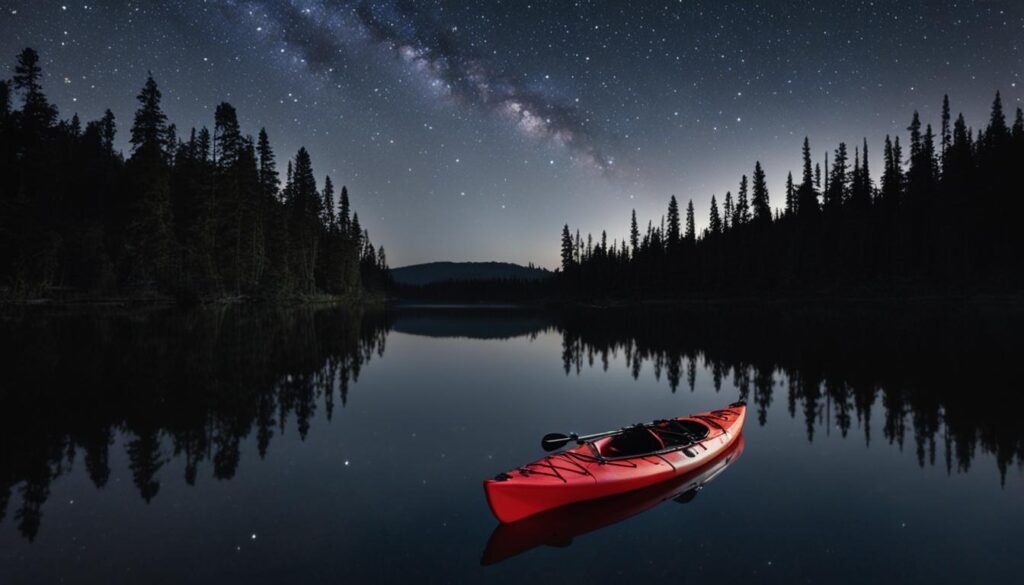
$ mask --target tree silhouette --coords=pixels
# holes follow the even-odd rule
[[[785,199],[785,210],[787,214],[795,214],[797,209],[796,193],[793,181],[792,172],[787,173],[787,179],[785,189],[786,194]]]
[[[630,250],[634,258],[637,254],[639,246],[639,232],[636,215],[636,211],[634,208],[632,211],[630,229]],[[566,225],[566,234],[568,228]]]
[[[743,175],[741,179],[732,218],[732,225],[735,229],[748,223],[750,219],[750,210],[748,200],[748,180],[746,175]]]
[[[731,221],[735,211],[735,206],[732,197],[731,191],[726,191],[724,199],[722,223],[723,231],[728,231],[731,226],[732,226]]]
[[[177,253],[171,231],[170,178],[167,156],[165,149],[167,134],[166,117],[160,106],[162,96],[153,77],[149,76],[137,99],[139,103],[131,130],[132,157],[128,161],[126,171],[131,188],[136,195],[129,205],[129,218],[125,226],[126,254],[123,264],[123,278],[131,287],[173,286],[173,257]]]
[[[23,103],[21,114],[25,130],[30,134],[36,135],[52,126],[57,116],[56,108],[50,104],[43,92],[41,83],[42,71],[39,65],[39,54],[31,48],[26,48],[18,56],[13,78],[14,88],[22,95]]]
[[[763,226],[769,224],[772,219],[772,214],[765,174],[759,161],[755,165],[752,182],[752,198],[753,220],[759,225]]]
[[[1024,230],[1017,229],[1016,220],[1024,213],[1019,192],[1019,166],[1024,160],[1024,111],[1016,110],[1009,126],[1000,95],[996,93],[985,129],[973,134],[960,113],[952,124],[948,99],[944,96],[939,137],[916,111],[909,124],[910,164],[905,167],[900,135],[884,137],[882,171],[877,188],[871,171],[870,146],[865,138],[850,153],[844,141],[824,157],[826,174],[819,179],[812,162],[809,138],[803,140],[803,175],[799,185],[787,174],[785,205],[778,213],[770,205],[763,166],[756,162],[752,182],[742,175],[736,201],[726,192],[723,216],[717,197],[712,197],[706,228],[699,234],[692,220],[692,200],[688,206],[684,239],[686,252],[675,259],[671,254],[676,208],[670,199],[667,226],[656,227],[652,221],[630,256],[614,258],[588,253],[575,259],[572,274],[563,274],[561,291],[571,296],[679,297],[727,294],[839,294],[851,288],[883,296],[915,293],[966,294],[988,292],[1020,292],[1024,284]],[[635,211],[629,223],[635,226]]]
[[[715,197],[716,196],[712,195],[709,214],[709,232],[712,234],[717,235],[721,234],[723,229],[722,222],[719,212]]]
[[[563,273],[568,273],[572,269],[574,262],[574,247],[572,238],[567,223],[563,228],[562,236],[561,257],[561,264]],[[634,212],[634,219],[635,217],[635,210]]]
[[[693,203],[691,199],[688,203],[686,215],[686,219],[685,238],[690,244],[694,244],[696,241],[696,230],[695,223]]]
[[[677,249],[681,239],[680,216],[678,204],[674,194],[670,199],[667,218],[668,222],[667,243],[669,251]]]
[[[807,218],[815,216],[820,212],[817,189],[815,189],[811,166],[811,159],[809,141],[805,136],[803,147],[803,171],[802,180],[797,190],[797,211],[800,216]]]
[[[364,290],[388,287],[391,279],[376,250],[370,251],[362,227],[355,234],[347,220],[350,202],[344,189],[340,206],[348,211],[333,218],[335,206],[324,207],[324,194],[317,190],[309,155],[304,151],[289,163],[289,180],[282,191],[273,150],[265,128],[255,139],[244,134],[235,108],[226,102],[216,105],[212,135],[206,128],[194,128],[180,135],[163,111],[161,89],[150,74],[139,94],[129,138],[130,156],[126,162],[115,148],[116,122],[110,109],[99,119],[83,123],[76,115],[62,121],[43,93],[39,55],[29,48],[18,55],[13,83],[0,82],[0,295],[124,295],[195,302],[226,296],[271,298],[305,296],[321,292],[356,297]],[[20,110],[12,103],[11,88],[23,98]]]

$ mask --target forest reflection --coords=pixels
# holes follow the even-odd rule
[[[159,471],[172,458],[184,458],[184,481],[192,486],[204,466],[218,479],[231,479],[240,465],[241,441],[255,432],[259,458],[264,458],[275,434],[293,424],[303,440],[319,407],[329,421],[337,405],[345,406],[350,384],[358,379],[361,367],[384,350],[389,318],[382,313],[304,307],[290,308],[223,307],[186,312],[173,309],[118,313],[6,315],[0,324],[0,342],[7,366],[0,396],[0,523],[4,519],[13,488],[18,487],[21,505],[13,514],[19,530],[29,540],[35,539],[52,481],[71,471],[81,450],[87,474],[96,488],[104,488],[110,476],[110,450],[118,435],[126,447],[132,479],[141,497],[148,502],[160,493]]]
[[[111,476],[111,449],[124,448],[135,489],[147,503],[159,495],[169,461],[183,462],[183,480],[191,486],[202,473],[224,481],[235,476],[250,436],[261,460],[275,437],[292,428],[304,440],[314,420],[331,420],[370,359],[383,356],[389,332],[431,337],[458,337],[488,343],[553,334],[561,337],[564,372],[572,377],[586,368],[628,367],[635,379],[652,374],[672,392],[692,391],[708,378],[716,391],[734,392],[751,403],[758,424],[769,425],[769,406],[782,399],[812,443],[821,433],[860,434],[868,444],[878,436],[902,449],[911,441],[920,465],[943,465],[949,473],[969,471],[978,452],[993,455],[1003,482],[1010,466],[1024,464],[1024,429],[1014,417],[1021,403],[1014,338],[1024,322],[1022,311],[1005,307],[856,305],[844,308],[764,303],[705,303],[672,308],[527,310],[510,308],[474,309],[403,308],[375,311],[317,307],[274,308],[251,306],[111,312],[43,312],[23,309],[0,316],[0,349],[4,358],[4,381],[0,386],[0,524],[8,518],[27,540],[36,539],[53,482],[81,465],[95,487],[104,488]],[[417,391],[431,391],[429,377]]]
[[[659,381],[664,377],[673,393],[681,387],[694,391],[698,368],[707,369],[717,392],[728,382],[754,407],[759,425],[767,425],[769,408],[783,393],[791,418],[802,417],[808,441],[813,442],[817,433],[837,430],[845,438],[856,426],[868,445],[879,431],[884,440],[902,449],[911,437],[919,465],[943,463],[948,473],[969,471],[977,450],[994,456],[1002,483],[1011,464],[1024,465],[1024,431],[1017,414],[1024,403],[1018,373],[1008,365],[1016,362],[1024,316],[1018,306],[908,302],[904,305],[861,303],[838,305],[771,303],[697,303],[688,307],[575,311],[561,315],[558,327],[563,336],[563,362],[566,374],[579,373],[584,366],[607,368],[620,353],[635,379],[648,367]],[[872,417],[880,410],[881,422]]]

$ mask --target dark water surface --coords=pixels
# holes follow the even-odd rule
[[[720,578],[783,583],[976,583],[991,579],[1014,582],[1024,571],[1024,427],[1021,423],[1020,310],[1005,307],[919,306],[699,306],[682,309],[538,311],[522,309],[404,308],[382,312],[331,308],[172,310],[91,313],[18,311],[0,317],[0,583],[191,583],[544,582],[601,583],[663,577],[675,583],[706,583]],[[637,500],[585,509],[534,529],[498,530],[483,498],[482,479],[540,457],[539,438],[552,430],[589,432],[725,406],[740,398],[750,405],[743,452],[698,493],[622,518],[649,505]]]

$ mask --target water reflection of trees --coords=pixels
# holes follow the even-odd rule
[[[717,392],[729,378],[741,397],[753,404],[759,424],[764,425],[777,391],[784,386],[789,414],[804,419],[809,442],[819,433],[839,432],[845,438],[856,426],[869,444],[875,432],[902,449],[910,438],[920,465],[935,464],[941,452],[947,472],[969,470],[977,450],[994,455],[1002,481],[1011,464],[1024,465],[1024,428],[1016,415],[1024,399],[1018,392],[1014,338],[1024,323],[1024,316],[1018,307],[981,307],[906,303],[902,305],[849,304],[841,309],[766,303],[741,306],[709,303],[682,308],[654,308],[571,312],[562,317],[559,327],[563,336],[563,360],[566,374],[598,364],[607,370],[610,359],[621,354],[635,379],[646,368],[651,368],[658,381],[665,377],[673,393],[682,386],[694,390],[698,368],[706,369]],[[871,416],[880,409],[881,423]]]
[[[382,354],[389,323],[383,315],[334,309],[233,307],[195,311],[184,315],[173,309],[115,314],[7,315],[0,322],[0,349],[5,357],[4,381],[0,388],[0,523],[4,520],[15,487],[21,504],[12,514],[20,532],[30,540],[35,538],[52,482],[71,470],[81,452],[87,476],[100,489],[110,480],[110,452],[117,438],[124,442],[134,484],[147,502],[160,493],[159,471],[173,458],[184,460],[184,481],[193,485],[204,466],[219,480],[233,477],[240,463],[242,441],[255,432],[259,456],[263,459],[274,436],[293,423],[303,440],[319,407],[329,420],[338,404],[346,403],[350,384],[374,353]]]

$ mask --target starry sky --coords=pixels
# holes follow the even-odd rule
[[[943,92],[974,127],[983,126],[996,89],[1011,112],[1024,98],[1024,4],[1019,0],[786,2],[782,1],[332,0],[0,1],[0,55],[6,55],[5,78],[11,75],[16,52],[28,45],[42,53],[46,91],[65,117],[98,118],[108,106],[119,119],[119,143],[124,150],[136,94],[150,70],[164,93],[165,110],[181,132],[212,123],[215,106],[225,100],[237,107],[244,131],[254,134],[265,125],[282,167],[301,145],[309,148],[320,183],[326,173],[349,189],[361,220],[394,266],[437,260],[500,260],[556,267],[562,223],[621,239],[627,232],[630,209],[658,223],[670,195],[694,200],[700,228],[712,194],[722,197],[759,159],[766,168],[773,205],[781,205],[786,172],[799,170],[802,137],[808,135],[818,161],[841,140],[851,145],[867,137],[876,174],[884,135],[905,132],[913,109],[937,126]]]

